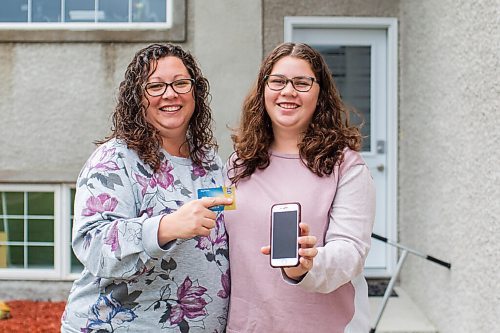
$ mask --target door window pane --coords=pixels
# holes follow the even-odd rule
[[[313,45],[323,56],[333,74],[334,79],[338,89],[344,102],[348,108],[352,108],[359,113],[351,113],[351,122],[357,126],[364,122],[360,132],[364,138],[363,143],[362,151],[371,151],[370,136],[370,119],[371,112],[370,108],[371,96],[371,46],[349,46],[327,45]]]
[[[32,22],[61,22],[61,0],[32,0]]]
[[[0,6],[1,6],[0,15],[0,22],[28,22],[28,0],[2,0]]]

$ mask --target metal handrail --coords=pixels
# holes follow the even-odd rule
[[[372,233],[372,238],[376,239],[403,250],[399,259],[397,265],[396,269],[392,276],[386,289],[383,297],[382,304],[380,308],[374,325],[371,329],[369,333],[375,333],[378,325],[386,306],[393,289],[396,281],[406,257],[410,253],[445,267],[451,270],[451,263],[441,260],[429,255],[424,254],[420,252],[397,243],[389,240],[385,237]]]

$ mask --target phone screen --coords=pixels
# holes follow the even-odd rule
[[[273,225],[272,242],[273,254],[272,259],[290,258],[295,258],[297,255],[297,224],[298,222],[297,211],[286,211],[284,212],[275,212],[273,217],[274,221]]]

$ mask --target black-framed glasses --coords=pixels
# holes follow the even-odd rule
[[[164,82],[150,82],[145,85],[145,90],[150,96],[155,97],[163,95],[166,91],[170,85],[174,91],[179,94],[185,94],[190,92],[194,86],[195,80],[190,78],[185,78],[187,79],[182,79],[176,80],[170,83]]]
[[[302,76],[294,77],[290,79],[283,75],[277,74],[267,75],[264,78],[268,87],[272,90],[277,91],[283,90],[290,81],[293,87],[296,91],[303,92],[308,92],[312,87],[315,82],[319,84],[315,78],[306,76]]]

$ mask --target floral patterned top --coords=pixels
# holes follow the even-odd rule
[[[161,216],[175,211],[186,202],[196,198],[196,189],[222,186],[221,159],[211,151],[207,159],[213,159],[208,168],[197,166],[189,159],[171,156],[164,149],[160,170],[156,173],[122,142],[113,139],[99,147],[89,159],[80,174],[77,183],[72,249],[85,267],[79,279],[74,282],[62,320],[62,332],[201,332],[220,333],[224,331],[226,323],[229,292],[229,273],[227,240],[222,214],[218,213],[216,225],[210,236],[175,240],[160,248],[157,241],[157,232]]]

